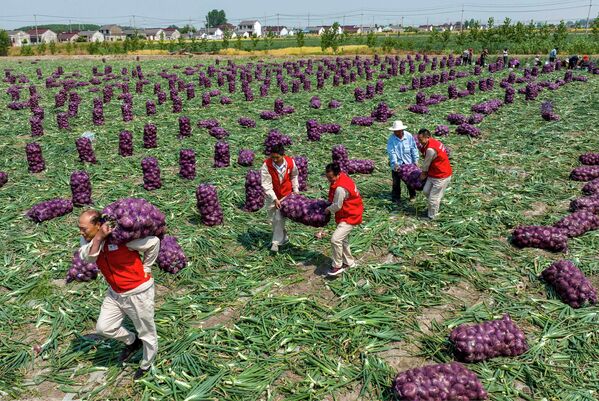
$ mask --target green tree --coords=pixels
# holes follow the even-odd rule
[[[553,39],[556,44],[560,47],[564,47],[567,37],[568,33],[568,29],[564,20],[561,20],[559,24],[555,29],[553,33]]]
[[[296,41],[297,47],[301,48],[304,47],[305,41],[305,35],[303,31],[301,30],[299,30],[296,35]]]
[[[45,54],[47,47],[45,42],[41,42],[36,48],[36,51],[38,55],[42,55]]]
[[[253,34],[251,34],[251,38],[252,48],[254,51],[256,50],[260,39],[257,35]]]
[[[195,33],[196,32],[196,28],[189,24],[186,24],[184,27],[179,30],[181,34]]]
[[[394,38],[390,36],[388,36],[383,40],[382,47],[383,51],[388,52],[389,52],[394,49],[398,46],[398,41]]]
[[[477,21],[472,21],[470,25],[469,32],[469,36],[471,41],[476,41],[479,39],[480,29],[480,23]]]
[[[206,17],[206,26],[209,27],[214,27],[227,23],[227,20],[226,15],[224,10],[218,10],[214,9],[210,11],[209,11]]]
[[[23,56],[32,56],[33,54],[33,50],[31,45],[25,45],[21,47],[20,51],[20,55]]]
[[[65,50],[68,55],[72,54],[73,48],[72,42],[68,41],[65,46]]]
[[[377,43],[377,39],[375,33],[372,31],[370,31],[367,35],[366,40],[366,44],[368,48],[372,48],[376,47]]]
[[[596,41],[599,41],[599,13],[597,17],[598,18],[595,18],[592,24],[592,32],[594,37]]]
[[[441,33],[440,38],[443,48],[444,49],[445,49],[451,37],[451,31],[448,29],[446,29]]]
[[[324,52],[327,48],[331,48],[335,53],[338,49],[339,45],[339,35],[338,31],[340,26],[336,21],[331,27],[325,30],[321,36],[321,48]]]
[[[232,33],[229,29],[225,29],[223,36],[221,47],[223,49],[228,49],[229,47],[230,40],[232,35]]]
[[[10,38],[8,34],[5,30],[0,30],[0,56],[7,56],[8,54],[8,49],[11,47],[11,43]]]
[[[266,36],[265,39],[266,48],[269,50],[272,49],[274,43],[275,35],[273,31],[269,31]]]
[[[242,49],[242,36],[240,35],[238,35],[235,42],[234,47],[235,49],[240,50]]]
[[[49,45],[49,50],[52,55],[56,54],[57,49],[56,44],[54,41],[51,41]]]

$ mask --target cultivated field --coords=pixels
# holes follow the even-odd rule
[[[163,400],[392,400],[391,380],[400,371],[428,364],[453,361],[447,334],[458,325],[499,318],[507,312],[525,333],[530,349],[521,356],[466,364],[479,377],[491,400],[596,400],[599,396],[599,309],[593,305],[574,310],[537,276],[555,260],[571,258],[599,289],[599,234],[593,231],[569,241],[567,254],[512,246],[509,236],[518,225],[550,225],[567,215],[570,201],[581,196],[582,183],[568,179],[581,153],[599,151],[599,75],[577,70],[573,76],[587,79],[544,88],[534,101],[517,92],[531,83],[564,79],[565,70],[540,72],[512,84],[516,98],[476,124],[481,136],[457,135],[455,125],[441,141],[451,148],[454,177],[442,203],[440,217],[434,221],[423,219],[427,202],[420,192],[416,202],[397,206],[390,201],[391,178],[385,148],[392,119],[402,119],[411,132],[449,124],[445,118],[451,113],[472,114],[471,106],[492,99],[505,100],[500,82],[511,72],[507,68],[475,75],[473,66],[455,66],[456,79],[412,90],[413,78],[448,73],[451,67],[431,69],[431,59],[420,73],[416,60],[414,73],[387,72],[400,60],[361,58],[314,60],[311,74],[307,73],[308,59],[232,60],[208,58],[135,60],[0,61],[3,76],[24,76],[18,99],[7,93],[10,79],[0,83],[0,171],[7,171],[10,180],[0,190],[0,399],[53,400],[71,399]],[[24,215],[36,203],[57,197],[70,198],[69,177],[76,170],[86,170],[92,179],[94,205],[101,208],[122,197],[143,197],[165,213],[169,234],[176,236],[190,262],[177,276],[153,269],[157,285],[156,319],[160,351],[153,370],[140,382],[131,382],[135,361],[124,370],[116,361],[121,345],[91,337],[106,288],[105,280],[65,284],[65,276],[79,242],[77,219],[79,210],[37,225]],[[258,169],[264,157],[263,141],[273,128],[291,137],[290,155],[309,158],[308,197],[325,198],[329,187],[323,173],[334,145],[344,144],[351,158],[374,160],[374,174],[353,176],[365,201],[364,224],[352,232],[351,247],[360,264],[334,281],[323,277],[331,263],[329,236],[319,241],[314,228],[288,222],[291,243],[275,256],[268,251],[271,228],[264,209],[254,213],[243,212],[245,173],[250,169]],[[201,182],[216,185],[225,220],[223,225],[203,226],[196,205],[195,190]],[[93,84],[71,88],[82,100],[67,129],[57,128],[57,113],[68,111],[69,100],[55,108],[55,96],[68,79],[76,83],[92,80],[94,67],[98,68]],[[230,167],[212,168],[216,140],[198,121],[213,118],[229,132]],[[465,91],[468,81],[475,82],[474,94],[429,105],[428,115],[408,111],[418,92],[448,96],[449,84]],[[29,100],[29,86],[35,84],[43,114],[43,136],[31,138],[30,105],[15,104]],[[155,156],[161,170],[162,188],[150,192],[143,188],[141,159]],[[383,101],[396,113],[387,121],[364,127],[349,124],[354,116],[367,116]],[[79,162],[75,141],[86,131],[93,132],[96,164]],[[179,150],[196,150],[197,178],[188,181],[179,177]],[[307,140],[306,120],[341,124],[340,134],[323,134],[319,142]],[[42,173],[29,173],[25,152],[26,143],[39,142],[46,165]],[[92,124],[93,98],[103,99],[103,88],[112,85],[114,95],[103,105],[104,125]],[[296,110],[271,121],[260,119],[260,112],[271,109],[277,97]],[[120,96],[126,83],[132,96],[133,121],[123,122]],[[353,89],[375,84],[379,78],[384,90],[357,103]],[[120,131],[133,133],[133,157],[118,155]],[[146,100],[158,101],[153,84],[159,83],[167,98],[154,115],[146,115]],[[156,124],[158,148],[143,148],[144,125]],[[257,156],[252,168],[237,165],[238,150],[252,149]],[[542,101],[550,100],[560,121],[545,121],[539,112]],[[190,117],[193,132],[188,137],[178,138],[180,116]],[[249,71],[252,102],[243,94],[240,69]],[[355,82],[333,84],[336,70],[355,74]],[[182,101],[182,111],[174,114],[168,79]],[[45,88],[46,80],[61,66],[65,73],[54,75],[59,87]],[[292,80],[309,80],[311,84],[294,93]],[[256,128],[240,127],[240,116],[256,120]],[[479,90],[481,78],[493,78],[493,89]],[[188,99],[187,89],[176,80],[194,84],[195,98]],[[235,87],[232,94],[225,75],[235,69]],[[277,79],[278,70],[290,91],[282,95]],[[139,76],[131,71],[141,71],[147,83],[136,93]],[[329,72],[318,89],[317,67]],[[358,65],[372,69],[372,80],[359,73]],[[321,98],[321,109],[309,107],[312,96]],[[269,74],[271,84],[262,97],[260,87]],[[338,109],[327,108],[333,98],[342,104]],[[523,69],[513,70],[516,78],[525,77]],[[231,104],[220,104],[223,96],[231,98]],[[216,95],[202,98],[203,94],[219,89]],[[218,82],[219,72],[225,73],[222,87]],[[113,75],[103,73],[109,65]]]

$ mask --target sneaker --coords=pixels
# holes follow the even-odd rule
[[[329,276],[336,276],[342,274],[346,269],[347,268],[343,266],[341,267],[332,267],[330,271],[326,274]]]
[[[409,200],[410,203],[412,203],[416,201],[416,197],[410,197]]]
[[[345,269],[353,268],[357,267],[357,262],[354,261],[353,263],[349,265],[345,264],[342,267]]]
[[[142,348],[143,344],[143,343],[137,336],[135,340],[132,344],[126,346],[121,353],[119,357],[119,362],[124,362],[128,360],[135,352]]]
[[[149,370],[149,368],[147,369],[138,368],[134,374],[133,376],[133,380],[138,380],[146,374]]]
[[[279,245],[276,243],[272,243],[270,250],[273,252],[278,252],[279,250]]]

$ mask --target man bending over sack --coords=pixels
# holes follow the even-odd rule
[[[111,244],[106,240],[113,230],[109,222],[104,222],[100,213],[94,209],[81,213],[78,224],[82,238],[79,253],[82,260],[96,263],[109,285],[108,291],[103,301],[96,326],[97,334],[120,341],[126,344],[119,358],[119,362],[124,362],[143,346],[143,356],[139,367],[133,376],[135,380],[140,378],[149,370],[157,352],[158,345],[154,314],[154,281],[151,275],[151,266],[156,260],[159,252],[160,242],[157,237],[151,236],[131,241],[125,244]],[[137,335],[127,330],[122,324],[125,316],[130,318],[137,332]]]

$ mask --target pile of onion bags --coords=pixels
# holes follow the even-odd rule
[[[187,259],[181,247],[178,243],[175,237],[169,236],[164,236],[160,242],[160,248],[157,260],[158,266],[164,271],[171,274],[175,274],[187,266]]]
[[[487,399],[487,394],[477,376],[471,371],[459,363],[453,362],[452,363],[432,365],[422,367],[408,370],[400,373],[396,376],[393,382],[393,390],[400,400],[409,401],[431,401],[446,400],[477,401]]]
[[[426,180],[420,180],[420,176],[422,172],[419,167],[415,164],[403,164],[399,166],[399,175],[402,181],[406,182],[406,185],[416,190],[423,190]]]
[[[111,234],[108,238],[109,243],[118,244],[126,243],[138,239],[152,236],[163,237],[166,231],[165,216],[158,208],[144,199],[138,198],[123,198],[109,205],[103,209],[102,213],[110,217],[116,224]]]
[[[574,263],[568,260],[560,260],[555,262],[541,273],[542,278],[550,285],[554,288],[559,297],[566,303],[574,308],[579,308],[586,304],[597,304],[597,293],[588,279],[584,275],[581,270],[574,265]]]
[[[590,211],[583,209],[572,213],[559,221],[552,226],[562,229],[568,237],[577,237],[582,235],[589,231],[596,230],[599,226],[599,217]]]
[[[508,314],[505,314],[502,319],[494,320],[472,325],[462,324],[451,331],[449,338],[453,346],[456,359],[466,362],[476,362],[500,356],[516,356],[528,351],[528,346],[524,333],[517,327]]]
[[[51,200],[41,202],[33,206],[26,214],[27,217],[34,221],[39,223],[68,214],[73,211],[73,202],[69,199],[56,198]]]
[[[73,281],[83,282],[87,282],[96,279],[99,272],[99,269],[96,263],[90,263],[86,262],[80,258],[78,249],[73,255],[71,266],[67,273],[66,280],[67,284]]]
[[[325,209],[331,204],[324,200],[310,199],[302,195],[296,194],[292,194],[283,199],[281,207],[281,213],[286,217],[295,222],[314,227],[323,227],[327,225],[330,219],[330,214],[326,214]]]
[[[264,205],[264,192],[261,183],[261,175],[260,171],[254,170],[249,170],[246,175],[245,182],[245,203],[243,207],[243,211],[254,212],[260,210]]]
[[[590,196],[581,197],[571,201],[570,206],[571,211],[580,211],[584,210],[593,213],[599,213],[599,196],[595,195]]]
[[[200,184],[196,190],[197,207],[201,217],[202,223],[208,226],[213,226],[223,224],[223,212],[218,198],[216,186],[208,184]]]
[[[568,238],[566,234],[562,229],[550,226],[524,226],[522,227],[517,227],[512,234],[512,240],[515,246],[522,248],[527,247],[537,248],[555,252],[567,251],[567,246]]]

